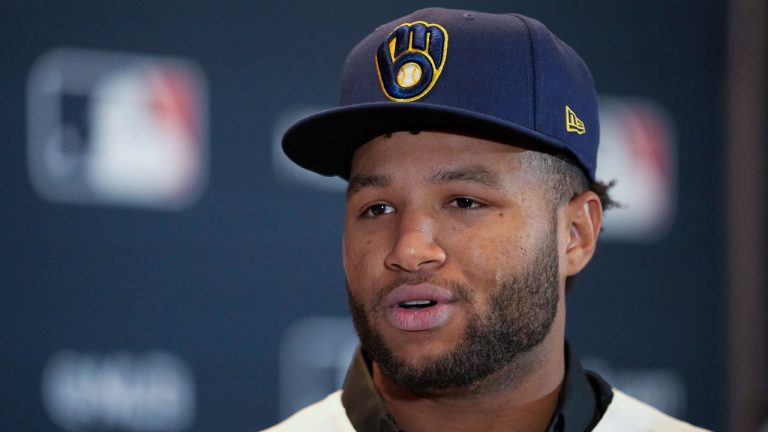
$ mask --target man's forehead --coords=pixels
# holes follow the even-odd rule
[[[416,174],[423,182],[437,185],[458,182],[474,183],[489,187],[496,188],[500,187],[502,173],[492,167],[476,164],[459,164],[451,166],[430,166]],[[400,170],[396,172],[361,172],[353,175],[349,182],[348,189],[349,195],[367,187],[386,187],[393,183],[398,173],[404,171]]]
[[[400,133],[379,136],[360,148],[353,157],[347,195],[349,197],[362,190],[372,188],[385,188],[401,181],[424,184],[439,185],[464,183],[496,189],[500,189],[512,179],[520,177],[522,165],[520,160],[521,156],[532,151],[504,143],[463,135],[441,132],[426,131],[418,134]]]
[[[355,151],[350,161],[350,170],[351,176],[364,171],[368,173],[379,171],[388,163],[398,163],[418,157],[420,170],[435,178],[440,177],[438,172],[454,166],[463,165],[462,171],[478,172],[483,171],[493,171],[494,162],[501,158],[518,153],[522,153],[528,150],[513,144],[461,133],[438,131],[423,131],[419,132],[396,132],[377,136],[364,144]]]

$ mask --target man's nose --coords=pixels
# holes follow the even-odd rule
[[[385,265],[391,270],[401,272],[415,272],[431,270],[435,270],[443,265],[446,260],[445,250],[436,242],[436,223],[429,215],[414,211],[401,213],[392,248],[386,258]]]

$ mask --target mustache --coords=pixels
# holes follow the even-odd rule
[[[373,298],[372,305],[372,310],[377,311],[383,309],[386,298],[389,294],[401,285],[407,285],[428,284],[438,286],[448,290],[459,300],[472,305],[475,301],[475,292],[470,286],[464,283],[448,279],[438,278],[432,275],[417,275],[415,276],[401,276],[377,291]]]

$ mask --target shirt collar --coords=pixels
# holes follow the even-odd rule
[[[345,380],[341,397],[342,403],[349,419],[356,431],[385,432],[400,432],[393,418],[386,409],[384,402],[375,387],[372,378],[371,364],[362,351],[358,349],[353,359]]]
[[[601,418],[613,396],[611,388],[599,375],[583,369],[575,354],[565,342],[565,374],[557,409],[546,432],[580,432],[592,429]],[[385,432],[396,432],[400,431],[391,415],[387,412],[385,404],[374,385],[371,373],[371,363],[362,351],[358,350],[353,359],[343,386],[341,399],[349,419],[356,431]]]
[[[611,400],[613,395],[611,387],[597,374],[583,369],[575,353],[566,341],[565,348],[565,375],[558,405],[547,432],[579,432],[592,429],[599,421]]]

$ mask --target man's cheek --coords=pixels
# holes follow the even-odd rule
[[[350,264],[359,267],[366,266],[370,266],[378,261],[383,264],[385,258],[386,252],[384,245],[385,243],[383,236],[374,234],[372,235],[360,235],[350,236],[345,248]]]
[[[454,260],[458,262],[464,271],[478,275],[486,275],[493,274],[499,265],[499,262],[508,258],[508,252],[499,246],[504,243],[504,239],[502,235],[486,239],[475,239],[471,247],[453,247],[452,249]]]
[[[348,254],[345,260],[346,263],[345,268],[347,273],[347,277],[350,283],[354,283],[357,287],[369,285],[365,283],[376,276],[371,273],[374,266],[370,263],[369,255],[361,251],[352,249],[354,250],[347,250]]]

